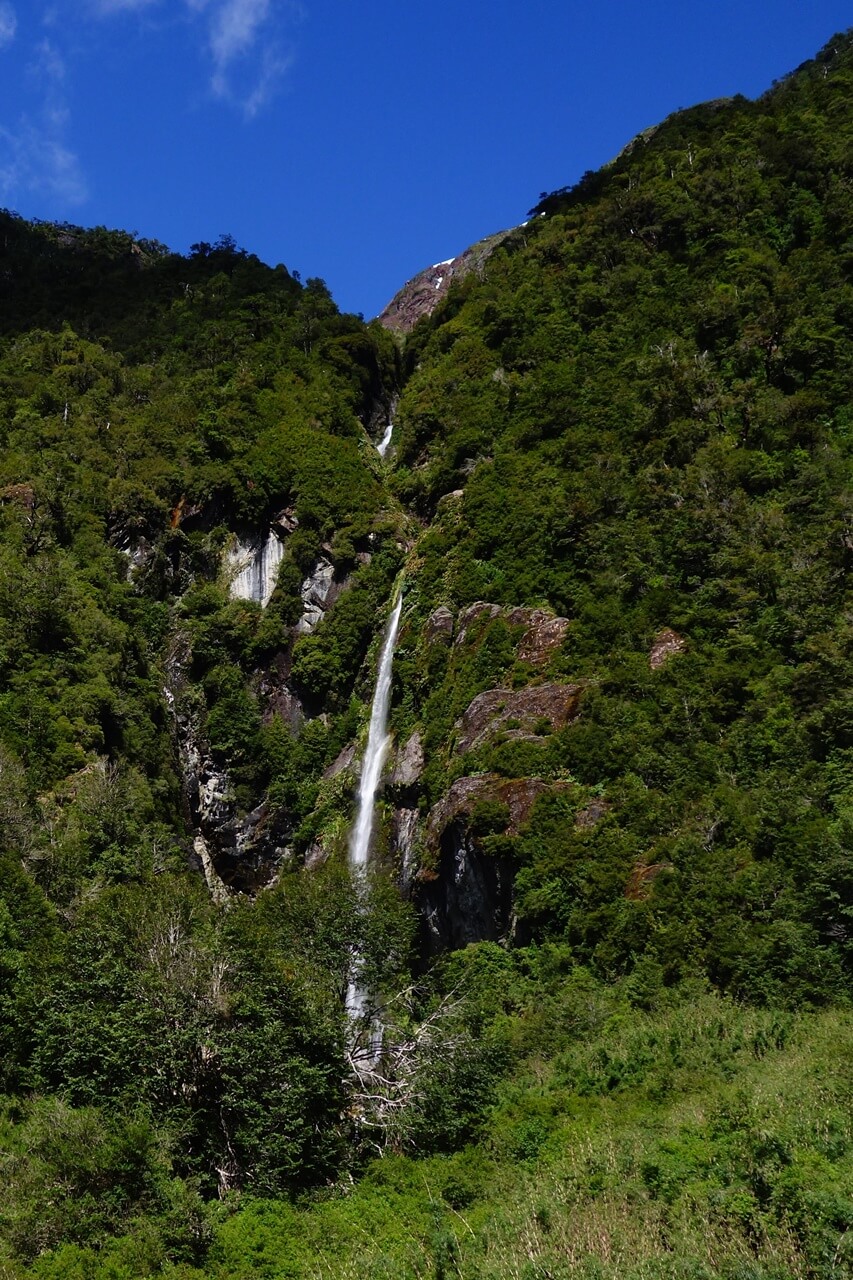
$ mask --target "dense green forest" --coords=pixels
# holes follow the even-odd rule
[[[0,217],[0,1273],[4,1280],[232,1280],[343,1277],[828,1279],[853,1274],[853,615],[847,575],[853,558],[853,37],[846,33],[756,101],[734,98],[678,112],[573,186],[541,196],[528,222],[496,242],[405,340],[337,309],[324,283],[264,265],[227,236],[183,255],[124,233]],[[346,848],[383,624],[401,584],[404,614],[395,659],[389,756],[367,893],[353,891]],[[343,1005],[355,955],[385,1030],[375,1061]],[[271,590],[239,588],[246,564]],[[374,446],[393,416],[392,446],[384,459]]]

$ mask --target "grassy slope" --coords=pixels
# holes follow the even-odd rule
[[[204,1266],[160,1270],[164,1251],[143,1225],[97,1254],[72,1246],[24,1271],[7,1265],[6,1276],[124,1280],[154,1274],[221,1280],[305,1278],[399,1280],[455,1275],[470,1280],[501,1280],[505,1277],[631,1277],[829,1277],[849,1274],[853,1259],[853,1124],[853,1020],[845,1013],[783,1015],[744,1009],[710,994],[653,1013],[614,1004],[612,993],[576,985],[576,1013],[590,1024],[553,1058],[530,1057],[504,1086],[481,1142],[452,1155],[419,1160],[391,1155],[373,1165],[359,1183],[303,1210],[275,1201],[247,1202],[234,1215],[221,1211],[210,1220],[210,1248]]]

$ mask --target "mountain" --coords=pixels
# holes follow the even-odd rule
[[[485,238],[456,256],[428,267],[409,280],[387,305],[378,318],[380,323],[392,332],[407,335],[420,320],[430,316],[449,291],[452,283],[462,281],[471,271],[481,274],[486,262],[493,251],[510,232],[504,231]]]
[[[684,110],[643,134],[606,167],[538,200],[527,222],[419,275],[373,323],[339,313],[324,283],[266,266],[226,237],[182,256],[128,234],[0,218],[0,815],[0,1058],[5,1098],[0,1144],[0,1273],[7,1277],[279,1276],[837,1276],[850,1270],[853,1221],[850,1048],[853,757],[850,590],[853,417],[853,38],[847,32],[756,101],[737,97]],[[368,878],[352,880],[346,850],[384,628],[396,591],[403,596],[391,691],[390,740]],[[373,1013],[353,1027],[344,999],[356,968]]]

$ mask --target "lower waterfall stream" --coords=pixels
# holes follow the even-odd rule
[[[402,593],[400,593],[390,616],[381,650],[369,726],[367,745],[362,763],[357,796],[357,811],[349,842],[349,863],[354,883],[354,892],[361,895],[366,868],[368,864],[374,824],[375,799],[390,740],[387,728],[394,652],[402,608]],[[361,977],[362,959],[357,952],[353,958],[346,998],[346,1010],[352,1022],[362,1019],[366,1012],[369,993]],[[382,1031],[378,1024],[371,1035],[372,1052],[377,1054]]]

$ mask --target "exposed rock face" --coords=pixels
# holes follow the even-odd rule
[[[440,643],[450,645],[453,632],[453,615],[450,609],[445,606],[440,606],[428,618],[424,627],[424,636],[428,643]]]
[[[200,728],[197,713],[185,698],[186,674],[191,658],[187,635],[179,634],[173,642],[165,665],[167,680],[164,695],[173,716],[173,731],[181,767],[187,823],[194,830],[194,852],[212,893],[221,894],[220,885],[238,891],[253,891],[267,884],[285,853],[289,829],[285,816],[264,802],[244,816],[238,817],[236,800],[226,771],[218,766],[212,757]]]
[[[493,251],[510,232],[503,231],[490,236],[467,249],[461,254],[427,268],[411,279],[395,296],[378,317],[380,323],[386,328],[399,333],[408,333],[421,317],[430,315],[446,294],[453,280],[461,279],[472,271],[480,270]]]
[[[450,824],[469,817],[477,805],[483,801],[496,801],[506,807],[508,814],[507,834],[516,835],[529,817],[535,803],[542,795],[571,790],[572,783],[554,782],[536,778],[507,779],[495,774],[485,774],[457,779],[443,798],[432,809],[427,817],[426,832],[427,842],[433,846],[438,845],[444,833]]]
[[[393,787],[407,789],[416,785],[420,778],[424,767],[424,755],[422,741],[419,731],[415,730],[411,735],[403,747],[398,750],[390,782]]]
[[[324,865],[328,859],[329,853],[321,841],[315,839],[307,849],[304,860],[304,868],[308,871],[312,871]]]
[[[552,616],[544,610],[514,609],[506,617],[510,623],[524,625],[526,630],[518,646],[518,657],[538,667],[543,666],[562,644],[570,624],[568,618]]]
[[[308,634],[314,631],[324,616],[326,611],[340,592],[340,588],[335,592],[335,572],[333,564],[326,557],[321,557],[311,574],[302,582],[301,593],[304,609],[296,628],[298,634]]]
[[[194,852],[201,865],[210,895],[213,901],[222,906],[228,897],[228,892],[224,884],[218,875],[214,866],[204,837],[199,834],[194,838]]]
[[[459,611],[455,641],[456,646],[462,646],[468,637],[468,632],[472,625],[483,617],[494,618],[500,616],[503,611],[500,605],[479,601]]]
[[[255,601],[265,607],[268,603],[275,588],[279,569],[284,553],[284,543],[277,533],[271,529],[258,540],[244,541],[237,539],[227,553],[226,560],[230,580],[229,591],[233,598]]]
[[[655,639],[649,655],[649,661],[651,669],[656,670],[660,668],[673,656],[686,650],[686,641],[672,629],[667,628],[658,633]]]
[[[457,779],[445,797],[435,805],[428,816],[425,833],[426,844],[441,851],[436,871],[422,873],[413,891],[422,915],[422,945],[428,955],[446,947],[462,947],[472,942],[505,938],[513,932],[513,894],[516,865],[510,856],[485,853],[470,828],[470,819],[479,803],[493,801],[504,807],[507,815],[506,835],[517,835],[529,817],[536,802],[543,795],[570,791],[573,784],[533,778],[508,779],[492,774]]]
[[[500,688],[485,691],[475,698],[464,713],[459,724],[457,751],[461,754],[479,746],[500,731],[504,732],[507,738],[527,738],[540,735],[545,721],[544,732],[552,732],[561,729],[575,717],[582,689],[578,684],[553,684],[549,683],[516,690]]]
[[[149,569],[156,554],[155,548],[142,534],[134,538],[129,537],[117,548],[128,558],[128,576],[133,580],[137,580]]]
[[[525,629],[518,646],[518,657],[538,667],[544,666],[561,645],[570,625],[568,618],[554,616],[546,610],[525,607],[503,608],[493,603],[478,601],[459,612],[455,644],[462,646],[468,638],[472,625],[484,618],[504,617],[510,625],[521,626]]]
[[[302,703],[298,696],[291,690],[284,679],[279,682],[266,675],[259,682],[259,691],[264,702],[263,719],[265,724],[269,723],[278,714],[295,735],[298,732],[305,719]]]
[[[322,776],[325,780],[329,780],[337,776],[341,773],[353,768],[355,758],[356,744],[353,742],[346,745],[333,762],[327,767]]]
[[[245,892],[254,892],[268,884],[288,850],[288,842],[291,832],[290,824],[285,814],[264,802],[242,817],[235,816],[229,821],[215,828],[211,834],[215,847],[212,853],[215,868],[223,880],[230,888]]]
[[[399,808],[394,811],[392,834],[392,844],[399,859],[399,885],[404,895],[409,896],[412,890],[416,869],[416,842],[419,814],[417,809]]]
[[[510,934],[512,927],[512,900],[514,869],[510,859],[482,854],[464,829],[451,824],[442,840],[442,853],[435,878],[421,884],[417,896],[422,916],[422,950],[427,956],[448,948],[457,948],[483,940],[497,940]]]

